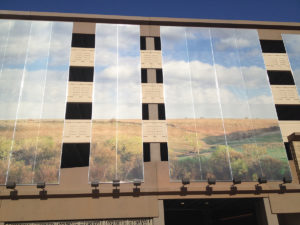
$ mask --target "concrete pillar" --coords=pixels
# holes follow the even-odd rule
[[[266,217],[267,225],[279,225],[277,214],[273,214],[271,210],[269,199],[270,198],[263,198],[263,201],[265,213]]]
[[[159,213],[159,217],[155,217],[153,220],[153,225],[165,225],[164,214],[164,207],[163,200],[158,200],[158,207]]]

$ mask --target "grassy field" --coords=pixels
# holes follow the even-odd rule
[[[281,180],[284,175],[289,175],[289,170],[288,163],[277,120],[259,119],[252,120],[246,119],[224,119],[224,125],[220,119],[177,119],[172,120],[168,120],[168,142],[171,180],[179,180],[183,177],[188,177],[193,180],[204,180],[210,177],[214,177],[220,180],[230,180],[232,175],[249,181],[255,180],[262,174],[266,175],[269,179],[277,180]],[[270,167],[279,168],[273,171]],[[226,132],[226,138],[224,134],[224,129]],[[193,168],[199,168],[197,171]]]
[[[270,179],[281,180],[283,175],[289,175],[288,163],[282,142],[279,128],[276,120],[267,120],[229,119],[224,120],[226,135],[225,140],[223,122],[219,119],[199,119],[195,120],[187,119],[167,120],[168,128],[168,143],[171,180],[179,180],[183,177],[189,177],[193,180],[204,180],[208,177],[214,177],[220,180],[231,180],[231,173],[245,180],[255,180],[262,173]],[[12,145],[11,161],[8,180],[13,180],[19,183],[29,183],[43,181],[50,183],[57,183],[59,174],[63,128],[63,120],[43,120],[40,124],[35,120],[19,120],[17,124],[13,146],[11,140],[14,128],[14,121],[0,121],[0,184],[5,182],[10,150]],[[143,179],[142,132],[141,120],[93,120],[90,166],[90,180],[110,181],[116,177],[124,181],[131,180],[135,178]]]

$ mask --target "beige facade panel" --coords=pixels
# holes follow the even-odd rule
[[[68,85],[68,102],[92,102],[93,90],[93,83],[91,82],[69,82]]]
[[[11,221],[33,221],[56,220],[73,220],[117,218],[145,218],[158,217],[158,210],[157,199],[154,197],[141,197],[135,198],[123,196],[117,199],[110,197],[94,199],[90,197],[82,198],[62,198],[54,199],[50,198],[46,200],[34,199],[24,199],[15,201],[9,200],[2,201],[0,213],[0,220],[8,222]]]
[[[261,40],[282,40],[281,34],[280,30],[268,29],[258,29],[258,33],[260,41]]]
[[[65,143],[86,143],[90,142],[91,134],[91,124],[92,126],[91,120],[65,120],[65,123],[63,141]]]
[[[300,104],[300,100],[298,94],[296,86],[292,85],[271,85],[272,92],[275,104]]]
[[[300,142],[298,141],[293,141],[291,146],[291,150],[293,157],[294,162],[296,171],[297,173],[298,181],[300,181]]]
[[[149,83],[145,83],[147,84],[142,84],[142,102],[145,103],[164,103],[164,97],[163,88],[163,84]]]
[[[160,26],[154,25],[140,25],[140,36],[146,36],[155,37],[159,37],[160,35]]]
[[[161,36],[160,35],[160,26],[155,25],[151,25],[149,26],[150,28],[150,36],[157,37]]]
[[[157,120],[159,119],[158,110],[158,104],[148,104],[149,116],[149,120]]]
[[[147,120],[149,121],[144,120],[143,123],[143,142],[167,142],[167,126],[166,121]]]
[[[283,139],[284,142],[288,142],[288,141],[287,137],[293,133],[296,132],[300,132],[300,121],[279,121],[279,124],[281,131]]]
[[[146,50],[155,50],[154,39],[153,37],[146,37]]]
[[[95,23],[81,22],[74,22],[73,25],[73,33],[88,34],[95,34],[96,26],[96,24]]]
[[[269,29],[257,29],[258,31],[259,39],[264,40],[282,40],[282,34],[300,34],[300,31],[298,30],[287,30]]]
[[[263,53],[264,62],[267,70],[291,70],[287,54],[285,53]]]
[[[273,213],[295,213],[300,212],[300,195],[297,193],[293,194],[289,194],[289,195],[282,194],[284,195],[276,194],[270,195],[269,199],[272,212]]]
[[[160,143],[150,143],[150,156],[151,162],[157,162],[161,161],[160,152]]]
[[[156,69],[147,69],[147,83],[154,83],[158,82],[156,80]]]
[[[148,25],[140,25],[140,36],[150,36],[150,26]]]
[[[162,68],[162,58],[161,51],[151,50],[142,50],[140,51],[141,57],[141,67],[144,68]]]
[[[93,67],[94,65],[94,59],[95,49],[93,48],[78,48],[72,47],[71,50],[70,62],[70,66],[84,66]]]

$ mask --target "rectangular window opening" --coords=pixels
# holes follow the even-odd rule
[[[168,147],[167,143],[160,143],[160,149],[161,161],[168,161]]]
[[[61,168],[63,168],[84,167],[89,166],[90,144],[91,143],[64,143],[63,145],[61,163]]]
[[[92,67],[81,67],[71,66],[69,70],[69,81],[87,82],[93,82],[93,78],[94,68]]]
[[[149,120],[149,109],[148,104],[142,104],[142,119],[145,120]]]
[[[161,42],[160,37],[154,37],[154,40],[155,50],[161,50]]]
[[[150,154],[150,143],[143,143],[143,158],[144,162],[149,162],[151,161]]]
[[[142,36],[140,38],[140,50],[146,50],[146,37]]]
[[[268,73],[269,81],[271,85],[295,85],[292,73],[290,72],[292,71],[272,71],[268,70],[267,73]]]
[[[284,45],[282,40],[260,40],[262,51],[264,53],[286,53]]]
[[[92,103],[67,103],[66,112],[66,119],[91,119],[92,115]]]
[[[95,35],[93,34],[83,34],[73,33],[72,36],[72,47],[90,48],[95,48]]]
[[[156,69],[156,79],[157,83],[163,83],[163,74],[162,69]]]
[[[158,104],[158,114],[159,120],[165,120],[166,119],[165,112],[165,105],[163,104]]]
[[[147,69],[141,69],[141,77],[142,83],[147,83]]]
[[[300,105],[275,105],[279,121],[280,120],[300,120]]]
[[[292,151],[291,153],[290,144],[289,142],[284,142],[285,147],[287,156],[288,158],[288,160],[293,160]]]

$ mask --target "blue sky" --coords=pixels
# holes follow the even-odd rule
[[[1,0],[0,9],[26,11],[38,11],[59,12],[82,13],[104,14],[111,15],[149,16],[154,17],[172,17],[193,18],[216,19],[251,20],[274,21],[300,22],[300,0],[252,0],[201,0],[187,0],[183,1],[159,0],[146,1],[140,0],[92,0],[54,0],[50,1],[32,0]]]

